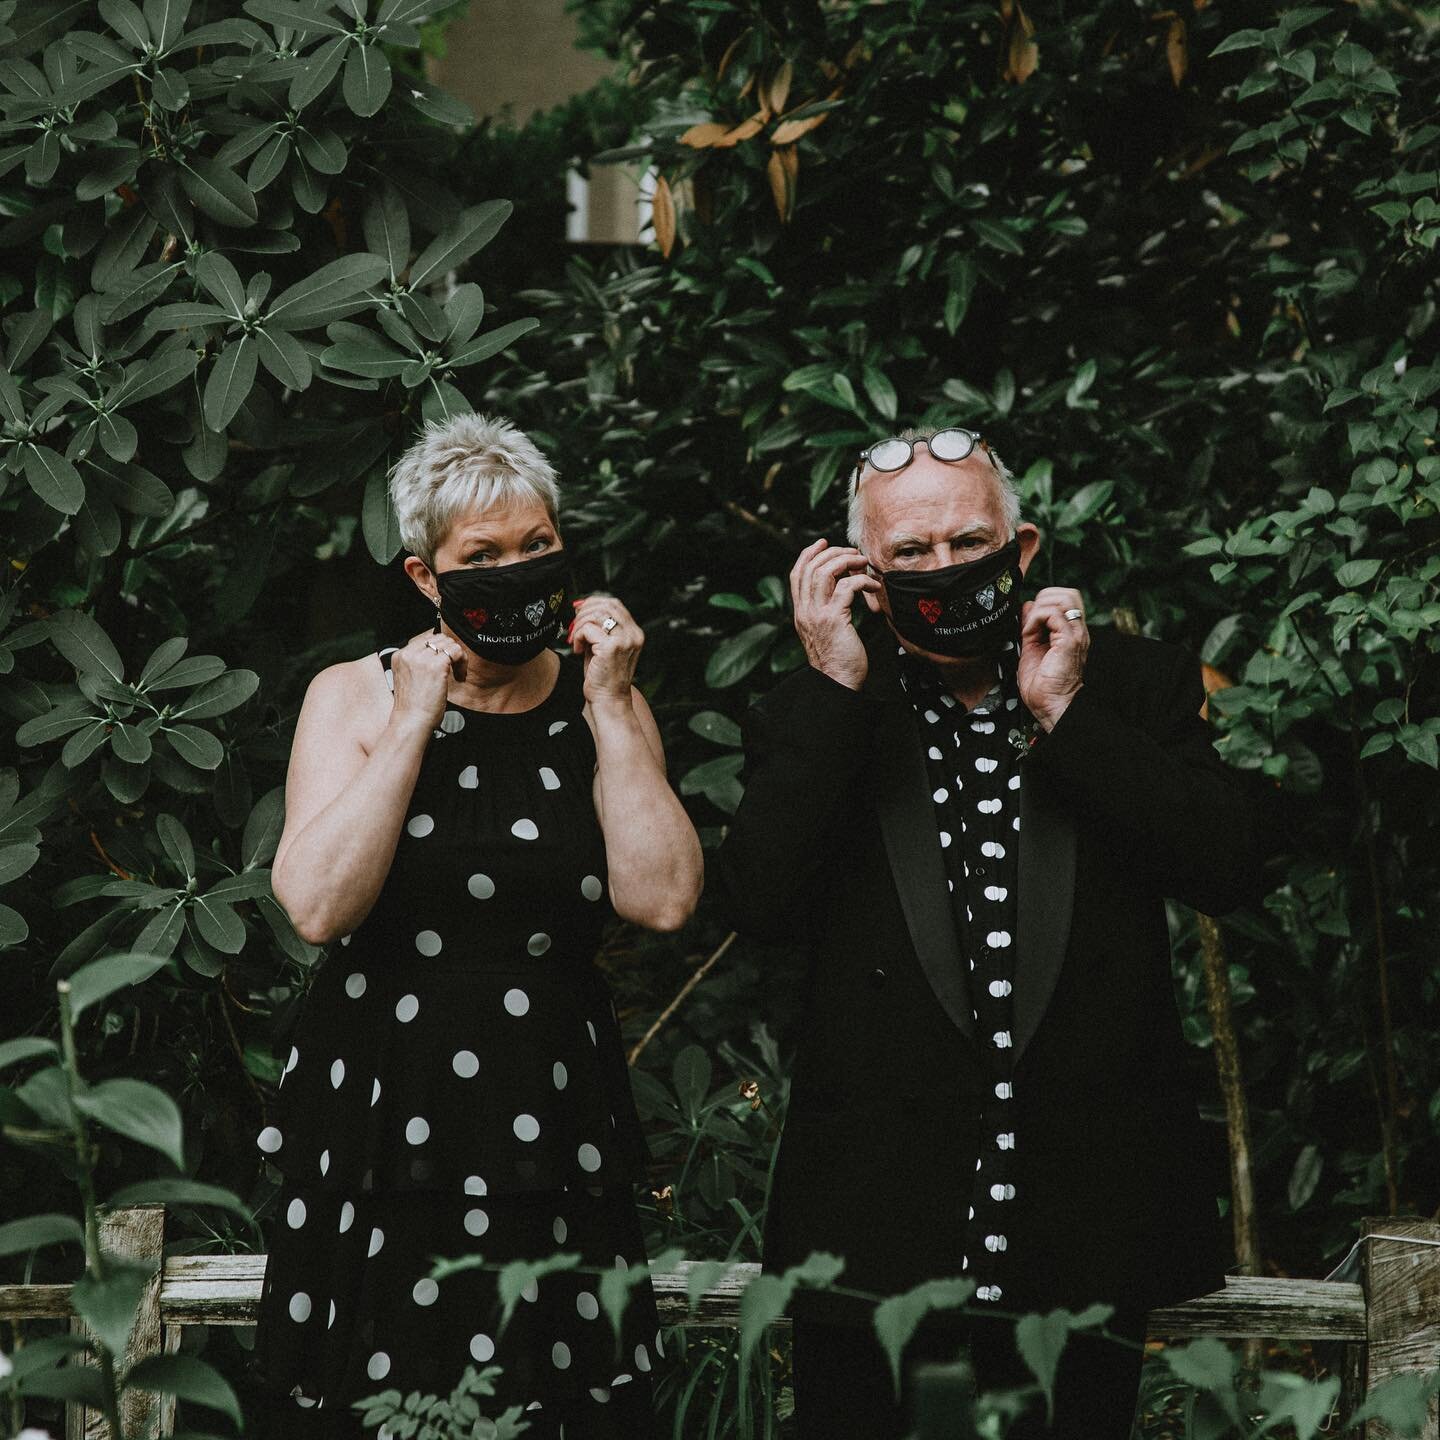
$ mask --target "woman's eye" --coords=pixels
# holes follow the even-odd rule
[[[532,550],[539,548],[549,548],[551,543],[549,539],[541,537],[532,542],[528,548]]]

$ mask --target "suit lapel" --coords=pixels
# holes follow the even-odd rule
[[[937,836],[925,762],[918,730],[900,687],[892,634],[884,623],[861,630],[869,652],[869,676],[865,686],[881,704],[875,734],[874,795],[877,815],[909,932],[920,964],[938,1000],[958,1030],[973,1040],[974,1026],[959,939]]]
[[[1012,1022],[1014,1059],[1018,1062],[1039,1024],[1053,994],[1067,949],[1074,895],[1076,841],[1074,820],[1045,773],[1035,765],[1025,765],[1020,789],[1014,999]]]

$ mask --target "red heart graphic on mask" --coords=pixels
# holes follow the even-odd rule
[[[484,626],[488,619],[488,612],[483,609],[470,609],[463,612],[466,619],[477,629]]]
[[[941,616],[943,607],[939,601],[932,599],[923,599],[918,602],[919,611],[933,626]]]

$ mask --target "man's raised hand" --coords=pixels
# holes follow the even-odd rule
[[[802,551],[789,576],[795,627],[810,666],[851,689],[861,690],[869,670],[864,645],[851,622],[851,606],[860,592],[880,593],[880,583],[866,573],[866,559],[859,550],[848,546],[832,546],[822,537]]]

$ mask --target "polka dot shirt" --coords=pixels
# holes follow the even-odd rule
[[[1016,1197],[1013,1054],[1012,1030],[1021,754],[1009,736],[1021,717],[1015,670],[1019,652],[1012,641],[997,657],[995,683],[983,700],[968,712],[948,691],[936,667],[901,650],[901,684],[913,708],[925,754],[937,829],[968,976],[969,1001],[979,1043],[984,1078],[980,1119],[981,1146],[966,1216],[963,1270],[976,1281],[976,1300],[1001,1303],[1010,1214]]]

